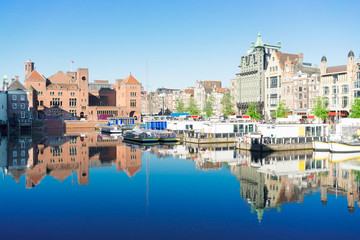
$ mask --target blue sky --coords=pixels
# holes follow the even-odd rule
[[[0,50],[0,75],[7,74],[10,78],[18,74],[23,81],[24,75],[24,62],[28,59],[33,60],[38,71],[47,77],[60,70],[69,71],[71,60],[75,62],[73,69],[80,67],[89,68],[90,80],[106,79],[113,83],[116,78],[125,78],[130,72],[145,85],[146,79],[146,59],[148,59],[149,86],[154,91],[157,87],[182,88],[194,86],[196,80],[221,80],[225,86],[229,86],[230,79],[236,76],[241,55],[248,50],[251,41],[255,41],[259,31],[262,35],[263,42],[271,44],[281,41],[283,52],[295,53],[304,52],[304,61],[319,64],[322,56],[326,55],[329,65],[340,65],[346,63],[349,50],[353,50],[357,59],[360,52],[360,33],[358,29],[360,24],[360,0],[336,1],[331,0],[323,1],[239,1],[186,1],[142,1],[138,0],[120,1],[79,1],[75,0],[49,1],[15,1],[5,0],[0,2],[0,27],[1,31]]]

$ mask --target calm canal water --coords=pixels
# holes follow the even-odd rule
[[[0,181],[1,196],[0,239],[211,239],[360,239],[359,181],[360,177],[360,154],[331,155],[309,151],[273,153],[269,155],[259,155],[236,151],[228,145],[199,148],[189,145],[140,147],[124,143],[112,137],[91,133],[81,136],[50,136],[40,137],[2,138],[0,148],[0,167],[3,175]]]

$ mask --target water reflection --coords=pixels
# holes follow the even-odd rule
[[[196,169],[200,171],[221,170],[230,171],[240,183],[240,195],[247,203],[251,212],[257,215],[258,221],[262,221],[265,211],[280,211],[283,204],[292,202],[303,203],[308,195],[318,192],[321,196],[321,203],[326,207],[329,195],[346,198],[349,212],[353,213],[360,200],[359,196],[360,154],[332,154],[321,152],[304,151],[278,152],[263,154],[238,151],[228,144],[201,146],[189,144],[173,145],[141,146],[124,143],[119,139],[93,133],[83,135],[69,135],[52,137],[48,136],[37,139],[28,137],[14,138],[2,138],[0,146],[0,166],[4,177],[9,174],[16,183],[20,183],[20,178],[25,175],[25,188],[36,188],[47,174],[61,182],[70,177],[72,184],[76,182],[80,185],[89,185],[89,169],[115,166],[116,171],[124,172],[132,179],[142,167],[142,153],[146,151],[161,159],[170,158],[178,158],[194,162]]]
[[[26,180],[25,182],[26,188],[32,188],[37,186],[46,175],[49,175],[61,182],[69,177],[74,178],[75,174],[79,185],[85,185],[89,184],[89,168],[116,166],[116,171],[124,171],[131,179],[141,168],[141,150],[123,145],[120,140],[100,135],[95,133],[82,136],[45,137],[43,141],[39,142],[32,141],[30,137],[24,137],[16,139],[10,139],[2,138],[0,152],[6,158],[1,158],[0,166],[3,171],[3,176],[10,175],[18,184],[21,176],[25,175]],[[75,183],[75,178],[71,181]]]

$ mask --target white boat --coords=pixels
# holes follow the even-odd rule
[[[331,153],[329,159],[330,162],[341,162],[353,160],[359,162],[360,160],[360,153],[358,152],[351,152],[353,153],[348,152],[346,153]]]
[[[330,151],[333,152],[345,153],[350,152],[360,152],[360,143],[356,143],[338,142],[330,142]]]
[[[328,151],[314,151],[313,154],[313,160],[317,161],[324,160],[329,160],[330,156],[330,152]]]
[[[122,133],[123,130],[122,129],[120,126],[113,125],[111,126],[103,126],[100,128],[101,132],[112,134],[118,134]]]
[[[317,141],[312,141],[313,147],[314,150],[317,151],[330,151],[330,144],[329,142]]]

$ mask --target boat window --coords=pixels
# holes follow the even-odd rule
[[[318,126],[316,128],[316,136],[321,136],[321,128],[322,127]]]
[[[306,127],[305,130],[305,134],[306,136],[310,136],[311,132],[311,127]]]
[[[252,124],[250,124],[249,127],[249,132],[254,132],[254,129]]]
[[[244,125],[243,124],[239,124],[239,132],[242,133],[244,132]]]
[[[237,133],[238,131],[238,125],[234,124],[233,127],[233,132]]]
[[[249,132],[248,131],[248,125],[245,125],[245,133]]]

